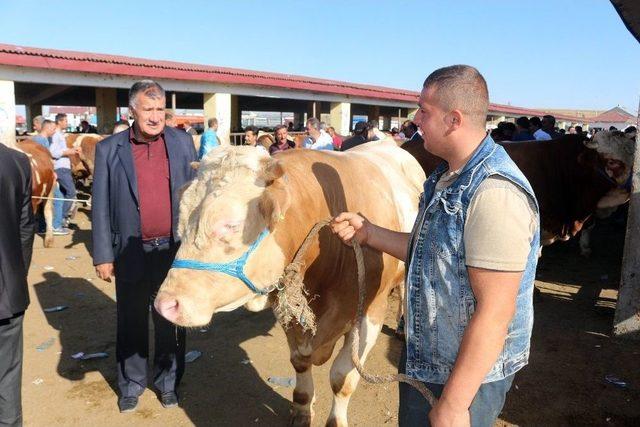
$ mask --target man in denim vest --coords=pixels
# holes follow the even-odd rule
[[[421,130],[425,149],[445,160],[425,181],[417,220],[411,234],[384,229],[353,213],[344,213],[335,218],[331,228],[346,242],[354,238],[361,243],[406,261],[406,325],[407,339],[400,363],[400,371],[423,382],[439,400],[432,408],[412,386],[400,384],[400,426],[426,425],[443,426],[492,426],[500,412],[516,372],[527,364],[533,320],[532,296],[539,243],[539,210],[530,184],[501,146],[497,145],[485,131],[488,97],[486,81],[474,67],[458,65],[437,70],[426,78],[419,100],[419,109],[414,120]]]

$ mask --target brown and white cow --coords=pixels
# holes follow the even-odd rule
[[[30,140],[24,140],[17,143],[16,148],[26,154],[29,158],[31,166],[32,176],[32,206],[35,214],[38,210],[39,206],[43,206],[43,211],[46,224],[46,229],[44,243],[45,248],[53,245],[53,189],[56,184],[56,178],[52,159],[49,151],[34,141]]]
[[[216,147],[200,164],[197,179],[187,187],[181,198],[179,232],[182,242],[176,258],[194,260],[204,263],[225,263],[240,258],[265,229],[269,232],[249,257],[244,271],[256,288],[264,289],[279,278],[314,224],[344,211],[358,210],[373,222],[390,229],[409,232],[415,219],[419,197],[425,177],[416,160],[394,144],[381,141],[367,144],[367,149],[338,153],[310,150],[290,150],[271,157],[253,147]],[[291,357],[297,380],[293,396],[293,425],[309,425],[313,414],[314,390],[311,371],[312,365],[323,365],[331,356],[336,342],[344,335],[345,341],[331,368],[330,382],[334,395],[329,425],[347,425],[347,404],[360,379],[350,357],[351,332],[355,320],[357,301],[356,261],[353,251],[325,228],[315,238],[307,253],[302,273],[309,298],[309,304],[317,319],[317,333],[312,336],[296,325],[286,330]],[[178,325],[190,327],[208,324],[215,312],[232,310],[244,304],[256,311],[275,301],[277,295],[257,296],[240,280],[222,273],[172,267],[155,300],[155,307],[164,317]],[[403,280],[404,265],[392,257],[364,247],[367,295],[365,314],[361,324],[360,358],[364,360],[374,344],[383,324],[389,292]]]
[[[93,175],[95,156],[96,144],[105,137],[97,134],[67,134],[66,139],[68,149],[69,148],[81,148],[81,154],[70,156],[70,158],[72,173],[75,179],[85,179]]]
[[[586,141],[578,135],[567,135],[559,139],[547,141],[500,142],[530,182],[540,205],[542,233],[541,240],[542,245],[549,245],[558,240],[566,241],[580,232],[586,222],[598,209],[617,207],[629,200],[630,190],[626,184],[630,177],[633,157],[634,144],[620,133],[598,132],[592,141]],[[402,147],[411,153],[418,161],[428,176],[441,160],[427,152],[421,144],[404,144]]]

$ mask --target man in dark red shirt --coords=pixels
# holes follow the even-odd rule
[[[93,261],[99,278],[109,281],[114,275],[116,280],[118,385],[120,390],[118,405],[121,412],[133,411],[146,387],[149,331],[148,326],[149,307],[156,292],[166,276],[178,247],[177,223],[179,199],[176,192],[196,174],[190,165],[197,158],[191,135],[165,125],[165,93],[161,86],[149,79],[134,83],[129,94],[129,109],[135,120],[129,132],[122,132],[107,138],[99,143],[96,149],[92,202],[92,223]],[[184,370],[185,331],[170,323],[153,309],[152,313],[155,335],[155,353],[153,363],[153,380],[164,408],[178,405],[177,388]]]

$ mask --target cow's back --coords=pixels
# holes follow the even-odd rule
[[[35,211],[37,206],[42,200],[36,197],[47,197],[51,191],[55,181],[54,167],[52,159],[49,151],[35,141],[29,139],[18,142],[17,147],[28,156],[30,161],[32,174],[32,192],[35,197],[32,203]]]

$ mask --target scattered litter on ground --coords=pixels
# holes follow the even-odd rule
[[[47,265],[43,267],[44,270],[49,271],[54,270],[54,267],[49,265]]]
[[[244,359],[246,360],[242,360],[241,363],[245,365],[251,364],[253,362],[249,359]]]
[[[65,310],[69,307],[68,306],[62,305],[58,306],[57,306],[45,308],[42,310],[47,313],[57,312]]]
[[[41,352],[51,347],[55,340],[53,337],[51,338],[37,346],[36,349],[37,351]]]
[[[75,260],[79,259],[79,256],[71,255],[72,256],[68,256],[64,259],[69,260]]]
[[[37,385],[39,385],[43,383],[45,381],[41,378],[36,378],[32,383],[32,384]]]
[[[209,329],[207,328],[201,328],[199,331],[199,332],[204,333],[208,332]]]
[[[268,377],[267,380],[268,382],[277,386],[291,387],[295,387],[296,381],[294,378],[286,377]]]
[[[185,362],[187,363],[191,363],[193,362],[202,356],[202,352],[198,350],[190,350],[185,356]]]
[[[88,360],[93,359],[106,358],[108,357],[108,353],[104,352],[100,352],[96,353],[86,354],[83,352],[79,352],[72,355],[70,356],[74,359],[79,360]]]
[[[611,374],[605,376],[605,381],[620,388],[625,388],[629,385],[624,381]]]

